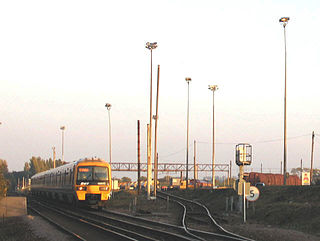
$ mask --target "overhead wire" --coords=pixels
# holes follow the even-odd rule
[[[282,141],[284,139],[282,138],[278,138],[280,139],[263,140],[265,141],[249,142],[252,144],[266,143]],[[175,152],[171,153],[167,155],[161,156],[163,155],[158,155],[162,158],[164,158],[175,155],[184,151],[186,151],[186,148],[183,148]],[[214,144],[221,145],[235,145],[240,143],[232,142],[217,142]],[[296,136],[290,137],[288,137],[287,140],[297,139],[303,137],[311,135],[309,134],[305,134],[303,135]],[[197,141],[197,144],[212,144],[212,142]],[[193,145],[194,144],[189,144],[189,147]],[[316,135],[318,136],[319,135],[315,134]]]

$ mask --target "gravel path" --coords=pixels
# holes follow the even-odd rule
[[[69,241],[74,240],[73,238],[63,232],[59,230],[53,225],[48,222],[42,218],[38,216],[37,216],[28,215],[23,217],[25,221],[28,225],[33,233],[35,235],[40,238],[44,239],[48,241],[58,241],[56,240],[63,241]]]

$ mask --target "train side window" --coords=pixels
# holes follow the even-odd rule
[[[61,175],[59,172],[57,175],[57,185],[60,186],[61,176]]]
[[[70,184],[74,183],[73,182],[73,171],[71,169],[70,174]]]
[[[66,185],[66,176],[67,174],[66,169],[63,176],[63,185]]]
[[[65,179],[67,185],[69,185],[70,184],[70,180],[69,176],[70,174],[70,170],[68,173],[66,170],[66,174]]]

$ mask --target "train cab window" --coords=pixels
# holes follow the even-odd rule
[[[78,184],[80,184],[82,182],[108,182],[108,170],[106,167],[92,166],[80,166],[79,168],[78,166],[77,183]]]
[[[93,171],[93,167],[78,167],[78,171],[77,180],[80,181],[91,181],[93,180],[92,171]]]
[[[94,176],[93,179],[97,181],[103,181],[108,179],[108,171],[106,167],[94,167],[94,173],[93,171]]]

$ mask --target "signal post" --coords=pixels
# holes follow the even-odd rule
[[[237,145],[236,146],[236,163],[239,167],[239,178],[238,185],[234,188],[238,191],[239,199],[239,209],[243,211],[244,224],[246,221],[246,198],[250,193],[250,185],[249,181],[248,184],[244,179],[244,166],[247,165],[251,165],[252,159],[252,146],[246,143],[241,143]]]

